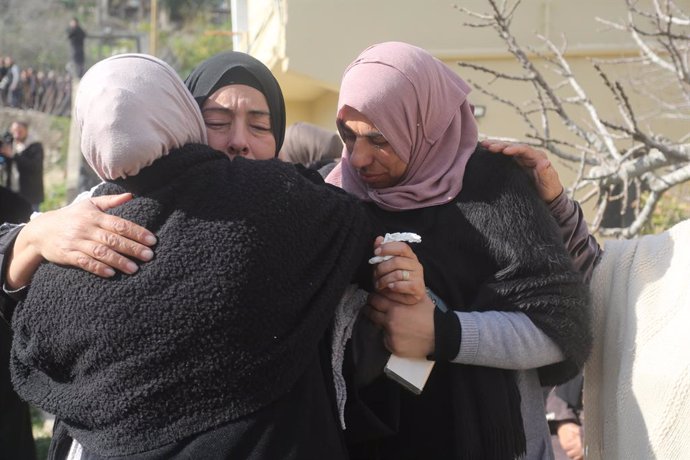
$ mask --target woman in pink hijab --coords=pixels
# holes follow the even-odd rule
[[[346,413],[348,442],[351,458],[408,459],[476,459],[551,458],[551,443],[545,417],[541,385],[558,384],[574,376],[582,367],[591,347],[587,295],[580,277],[573,267],[548,208],[538,196],[530,179],[511,158],[490,153],[477,144],[477,126],[467,96],[471,88],[452,70],[424,50],[405,43],[391,42],[368,47],[344,72],[338,105],[337,124],[345,145],[340,163],[327,179],[365,201],[389,232],[413,232],[421,236],[421,242],[411,246],[419,263],[412,256],[406,266],[399,257],[378,264],[378,290],[368,299],[367,318],[382,330],[380,339],[389,351],[402,357],[425,358],[437,361],[421,394],[417,396],[383,375],[350,393]],[[411,295],[421,281],[431,291],[420,300]],[[403,252],[410,250],[401,243],[390,243],[385,252]]]

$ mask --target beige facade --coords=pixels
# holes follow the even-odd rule
[[[276,75],[285,93],[289,124],[298,121],[308,121],[333,130],[338,86],[342,71],[361,51],[371,44],[392,40],[406,41],[426,49],[449,65],[471,83],[487,86],[491,78],[483,74],[459,68],[456,62],[467,62],[484,65],[511,74],[519,73],[519,66],[495,31],[489,28],[475,28],[464,25],[473,19],[455,7],[452,0],[232,0],[235,35],[235,49],[248,52],[266,63]],[[624,0],[523,0],[516,13],[513,29],[520,44],[541,47],[540,34],[560,44],[563,36],[567,38],[567,57],[576,76],[602,113],[617,114],[614,102],[591,65],[591,58],[616,58],[636,55],[637,49],[628,34],[609,28],[597,21],[596,17],[623,23],[627,16]],[[481,135],[524,138],[526,130],[524,124],[510,109],[475,90],[469,97],[473,103],[484,108],[484,116],[479,119]],[[495,82],[490,87],[516,103],[530,96],[529,88],[515,83]],[[457,4],[476,12],[490,12],[487,0],[455,0]],[[678,0],[678,4],[686,12],[690,11],[690,0]],[[571,174],[567,168],[561,168],[565,181]]]

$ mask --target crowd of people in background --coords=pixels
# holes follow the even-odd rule
[[[37,70],[30,66],[24,67],[15,62],[11,56],[4,56],[0,61],[0,106],[35,110],[54,115],[69,116],[71,108],[72,79],[70,74],[66,71],[45,70]]]

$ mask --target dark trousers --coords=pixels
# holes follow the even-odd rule
[[[11,333],[10,329],[4,320],[0,319],[0,460],[35,460],[36,456],[34,440],[32,434],[30,414],[28,405],[20,399],[13,389],[10,381],[9,362],[11,342]]]

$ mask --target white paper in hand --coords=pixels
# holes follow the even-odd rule
[[[396,233],[386,233],[384,237],[383,243],[394,242],[421,243],[421,236],[415,233],[407,232],[398,232]],[[376,256],[369,259],[369,264],[377,264],[384,261],[388,260],[393,257],[389,255],[387,256]]]
[[[395,355],[391,355],[384,369],[384,373],[390,378],[398,383],[408,390],[416,394],[421,394],[424,388],[426,382],[435,363],[431,361],[424,359],[402,358]]]

